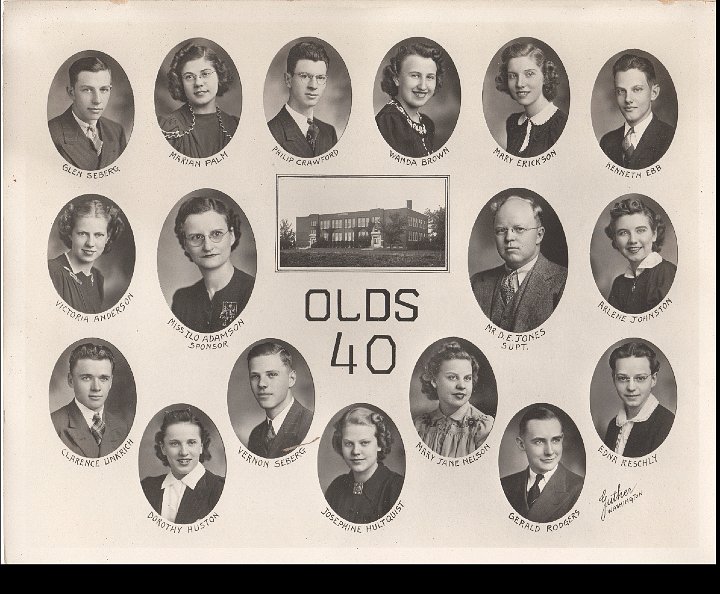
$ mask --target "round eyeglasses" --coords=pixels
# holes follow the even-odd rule
[[[204,234],[196,233],[185,236],[186,241],[190,246],[197,247],[204,245],[206,236]],[[218,243],[222,241],[226,234],[230,231],[229,229],[224,231],[218,229],[210,232],[207,237],[214,243]]]
[[[216,73],[215,70],[209,69],[201,71],[198,75],[191,73],[186,73],[182,75],[182,80],[187,83],[193,83],[199,79],[201,80],[205,80],[209,79],[212,75]]]
[[[533,228],[535,230],[541,228],[539,227],[526,228],[521,226],[514,226],[509,228],[505,227],[498,227],[494,228],[495,235],[500,236],[504,236],[508,233],[511,229],[515,235],[522,235]]]
[[[302,82],[306,84],[314,79],[318,85],[322,86],[326,84],[328,79],[327,75],[312,75],[308,73],[303,72],[297,73],[294,75],[301,79]]]

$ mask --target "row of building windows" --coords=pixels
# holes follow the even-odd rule
[[[360,228],[367,228],[371,222],[374,223],[380,222],[381,217],[378,216],[374,217],[370,217],[348,218],[344,219],[322,220],[320,222],[320,229],[339,229],[343,228],[347,229]],[[310,227],[317,228],[317,219],[312,219],[310,223]]]
[[[341,241],[352,242],[355,240],[355,231],[350,230],[345,232],[339,231],[332,231],[332,241],[335,242]],[[371,234],[366,230],[360,230],[358,233],[358,239],[367,238]],[[330,240],[330,233],[324,233],[322,237],[326,240]]]
[[[409,234],[409,241],[419,241],[425,238],[426,237],[424,233],[416,231],[410,231]]]
[[[422,219],[420,219],[416,217],[410,216],[409,219],[409,226],[412,227],[424,229],[426,228],[426,221]]]

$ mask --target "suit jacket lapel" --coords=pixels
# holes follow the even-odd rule
[[[557,469],[547,484],[534,504],[531,511],[532,515],[538,517],[551,517],[566,496],[567,490],[566,472],[563,464],[558,464]]]
[[[648,155],[652,156],[658,141],[657,139],[658,133],[658,121],[656,116],[654,116],[641,138],[630,160],[630,164],[634,166],[639,162],[643,162],[648,160],[647,154]],[[651,157],[649,160],[653,160]]]
[[[63,134],[64,147],[66,152],[76,166],[88,170],[93,170],[98,168],[98,157],[88,138],[85,135],[72,114],[72,106],[63,114],[61,122]]]
[[[283,132],[287,146],[293,147],[287,151],[299,157],[304,157],[308,158],[313,156],[311,147],[295,121],[284,106],[281,111],[281,121]]]
[[[90,432],[86,422],[74,401],[69,405],[68,426],[67,433],[85,457],[94,458],[98,458],[98,447]]]
[[[516,327],[525,325],[526,319],[530,314],[534,313],[537,302],[545,298],[547,291],[546,284],[547,261],[544,256],[540,252],[536,263],[524,280],[523,284],[520,288],[518,298],[513,300],[512,318]],[[522,303],[522,309],[519,308]]]
[[[296,429],[302,414],[299,402],[295,399],[276,437],[272,442],[269,449],[268,457],[273,458],[279,457],[286,454],[283,449],[296,446],[299,444],[293,442],[297,441]]]
[[[106,429],[101,442],[100,451],[100,456],[104,456],[112,452],[120,446],[126,437],[125,429],[116,417],[105,412],[105,417]]]

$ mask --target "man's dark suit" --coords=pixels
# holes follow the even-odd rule
[[[547,523],[560,519],[572,509],[578,498],[583,486],[584,478],[572,472],[559,463],[556,470],[531,508],[527,505],[527,485],[529,473],[529,468],[501,479],[501,484],[509,503],[518,513],[530,521]]]
[[[471,279],[472,290],[485,315],[497,326],[509,332],[525,332],[535,329],[547,320],[559,303],[566,283],[567,269],[548,260],[540,253],[535,265],[527,275],[510,302],[505,306],[502,300],[501,283],[507,272],[504,265],[474,274]]]
[[[104,409],[105,431],[100,446],[98,446],[80,410],[74,400],[51,414],[51,419],[58,435],[65,445],[76,454],[89,458],[97,458],[105,456],[111,453],[123,443],[129,432],[129,427],[125,421]]]
[[[635,170],[649,167],[661,159],[670,146],[676,129],[661,120],[654,114],[652,120],[643,134],[629,161],[625,164],[622,145],[625,133],[624,125],[604,135],[600,141],[600,145],[605,154],[615,163],[622,167]]]
[[[179,524],[188,524],[193,523],[211,513],[218,502],[223,491],[225,479],[214,474],[207,470],[197,483],[194,489],[186,486],[174,523]],[[163,488],[161,488],[166,475],[147,477],[141,481],[141,486],[146,497],[153,508],[158,514],[162,513]]]
[[[277,458],[287,455],[293,449],[303,442],[312,423],[313,413],[302,405],[295,399],[276,436],[270,443],[266,445],[267,422],[263,421],[252,430],[248,443],[248,449],[255,454],[267,458]]]
[[[71,106],[62,114],[52,119],[48,123],[52,140],[60,154],[64,157],[67,162],[83,170],[99,170],[111,165],[122,153],[126,146],[126,139],[123,127],[119,124],[102,116],[97,122],[97,129],[102,140],[102,148],[99,157],[91,141],[78,124],[73,115]]]
[[[309,158],[322,154],[332,149],[337,142],[337,136],[334,127],[316,118],[312,119],[319,129],[314,151],[295,121],[284,106],[279,113],[267,123],[274,138],[285,151],[298,157]]]

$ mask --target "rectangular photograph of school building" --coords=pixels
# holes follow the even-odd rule
[[[348,270],[370,268],[374,270],[405,271],[447,271],[447,228],[448,176],[330,176],[278,175],[276,179],[277,189],[277,269],[281,271],[314,269],[331,270]]]

